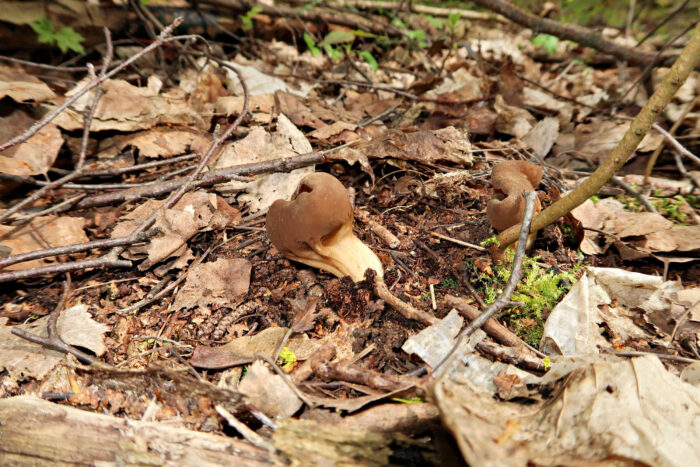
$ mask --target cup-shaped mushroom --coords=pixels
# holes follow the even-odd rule
[[[276,200],[269,209],[266,220],[266,228],[271,241],[282,255],[292,260],[327,271],[339,277],[350,276],[355,282],[363,280],[367,269],[374,269],[378,280],[383,280],[383,267],[380,260],[372,250],[353,234],[353,210],[347,193],[341,182],[330,174],[319,172],[304,176],[290,201]]]
[[[526,161],[504,161],[492,167],[491,182],[493,190],[493,198],[487,203],[487,215],[492,226],[499,232],[519,223],[522,219],[525,206],[525,201],[521,193],[532,191],[538,186],[542,178],[542,167]],[[539,212],[541,208],[540,202],[536,199],[535,212]]]

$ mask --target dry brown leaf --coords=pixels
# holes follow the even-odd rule
[[[11,248],[13,255],[34,251],[46,248],[70,245],[90,241],[83,230],[86,221],[82,218],[64,216],[60,217],[52,216],[42,216],[32,220],[30,224],[23,227],[1,240],[0,245]],[[22,270],[47,265],[54,261],[50,258],[44,258],[8,266],[7,270]],[[14,230],[13,226],[0,225],[0,236]]]
[[[536,123],[535,118],[526,110],[522,108],[513,106],[506,104],[502,96],[497,95],[494,104],[494,108],[498,115],[495,124],[495,128],[500,132],[520,138],[526,135]]]
[[[597,164],[601,157],[607,156],[612,149],[617,145],[629,128],[631,122],[620,122],[616,120],[604,120],[601,118],[594,118],[590,123],[577,125],[574,131],[575,137],[575,144],[574,149],[585,155],[590,164]],[[639,152],[646,152],[653,151],[663,141],[663,137],[655,131],[649,131],[636,150]]]
[[[253,365],[249,366],[247,373],[238,385],[238,391],[246,396],[249,401],[257,408],[267,415],[278,420],[289,418],[302,407],[302,402],[283,380],[281,376],[274,374],[260,361],[256,361]]]
[[[642,236],[661,231],[670,229],[674,223],[657,213],[643,212],[630,212],[622,211],[616,213],[613,218],[606,221],[604,225],[604,230],[613,234],[621,238],[636,236]]]
[[[205,307],[213,304],[231,306],[239,302],[242,297],[247,293],[250,282],[251,263],[247,260],[242,258],[222,259],[212,262],[195,265],[188,272],[186,282],[175,298],[173,308],[178,310],[182,308],[192,308],[196,306]]]
[[[679,226],[675,225],[669,229],[654,232],[648,235],[642,245],[642,248],[648,251],[659,252],[671,252],[675,251],[684,252],[695,251],[700,249],[700,225],[684,226]]]
[[[280,114],[277,121],[277,127],[275,133],[269,133],[261,127],[256,127],[244,138],[224,148],[216,164],[216,168],[223,168],[241,164],[260,162],[312,152],[312,146],[304,136],[284,114]],[[217,190],[224,192],[236,192],[246,189],[247,193],[239,196],[239,201],[246,203],[252,212],[266,210],[276,199],[290,199],[300,181],[305,175],[314,171],[314,165],[294,170],[288,173],[276,173],[254,177],[255,181],[247,183],[243,182],[232,182],[216,186]]]
[[[0,318],[0,369],[4,369],[9,372],[13,380],[25,380],[29,378],[41,379],[63,358],[65,354],[28,341],[12,334],[10,330],[15,328],[40,337],[47,337],[48,333],[47,329],[48,315],[33,322],[16,326],[7,326],[7,318]],[[86,305],[76,305],[61,312],[57,321],[57,328],[58,334],[65,343],[87,349],[99,356],[104,354],[106,350],[104,342],[104,334],[110,330],[109,326],[94,321],[88,312]]]
[[[25,176],[46,173],[53,164],[64,141],[58,128],[53,123],[49,123],[36,134],[23,143],[9,149],[0,154],[0,172],[13,175]],[[0,140],[7,141],[23,132],[35,122],[24,111],[16,110],[6,117],[0,117]]]
[[[105,146],[109,148],[99,153],[100,158],[115,156],[129,146],[138,147],[139,155],[151,158],[168,158],[185,153],[190,150],[203,155],[211,143],[209,138],[198,132],[186,129],[180,129],[165,127],[158,127],[153,129],[126,135],[120,135],[113,138],[109,138],[101,142],[101,146]]]
[[[208,129],[208,119],[203,119],[187,102],[183,91],[173,90],[168,94],[159,94],[162,83],[152,75],[147,87],[137,87],[123,80],[108,80],[103,84],[105,92],[98,105],[90,127],[91,131],[115,130],[122,131],[131,131],[147,129],[160,124],[178,125]],[[94,99],[94,89],[84,95],[55,119],[56,125],[67,130],[75,130],[83,128],[83,112]],[[84,79],[72,90],[66,93],[66,97],[71,96],[85,85]],[[60,103],[62,99],[48,106],[51,111]]]
[[[216,211],[217,202],[215,194],[205,192],[201,190],[185,194],[182,198],[173,208],[166,210],[159,210],[154,227],[160,228],[161,232],[144,245],[131,246],[123,256],[132,259],[140,259],[145,255],[149,258],[139,265],[139,269],[144,270],[169,257],[178,258],[187,254],[186,242],[199,231],[209,227]],[[121,221],[113,229],[111,237],[117,238],[129,235],[149,216],[162,205],[163,201],[150,199],[129,213],[123,216]]]
[[[301,98],[292,94],[285,92],[279,91],[274,94],[275,102],[275,112],[278,114],[284,114],[298,127],[306,126],[318,129],[327,125],[320,119],[303,103]]]
[[[531,147],[534,151],[536,155],[543,159],[546,157],[559,136],[559,122],[556,118],[550,117],[546,117],[535,125],[522,139],[522,141]]]
[[[258,352],[271,357],[278,348],[289,328],[275,327],[270,327],[255,335],[236,338],[221,347],[213,347],[197,346],[190,362],[194,367],[210,369],[219,369],[242,364],[253,360]],[[349,350],[344,348],[349,346],[349,335],[344,328],[336,331],[333,335],[317,340],[310,340],[306,334],[292,335],[285,345],[294,353],[298,360],[306,360],[329,340],[342,343],[344,351],[343,357],[349,357],[354,354]]]
[[[12,380],[16,381],[30,378],[41,379],[64,357],[64,353],[46,348],[38,344],[33,343],[12,334],[11,329],[15,328],[41,335],[46,338],[46,319],[40,320],[16,326],[7,326],[8,318],[0,318],[0,369],[8,371]]]
[[[363,166],[368,165],[368,159],[391,158],[422,162],[429,162],[448,161],[468,166],[472,164],[471,144],[466,133],[453,127],[449,127],[431,132],[426,130],[414,132],[390,131],[385,137],[365,143],[343,148],[328,155],[334,159],[348,161],[351,165],[358,160]]]
[[[336,136],[344,131],[349,130],[351,131],[356,129],[357,125],[355,124],[339,121],[329,125],[325,126],[317,129],[307,134],[308,137],[323,141],[325,141],[334,136]]]
[[[272,117],[275,107],[275,98],[273,94],[262,94],[260,95],[250,96],[249,105],[249,110],[252,114],[255,121],[260,124],[271,123]],[[237,115],[243,110],[244,96],[223,96],[216,99],[215,112],[226,116]]]
[[[20,70],[11,68],[6,66],[0,67],[0,99],[8,96],[16,102],[40,102],[54,98],[55,94],[47,85],[35,77],[27,74]]]

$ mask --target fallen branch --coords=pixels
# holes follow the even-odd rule
[[[284,460],[275,454],[251,445],[243,440],[194,431],[164,423],[139,421],[91,412],[42,400],[33,396],[18,396],[0,400],[0,425],[2,429],[2,442],[0,446],[0,455],[4,464],[23,465],[78,465],[115,464],[128,459],[128,463],[138,465],[175,465],[189,467],[208,465],[241,465],[256,467],[284,464]]]
[[[378,297],[393,308],[397,310],[405,318],[418,321],[427,325],[435,324],[438,320],[435,316],[418,309],[394,296],[383,281],[377,281],[375,284],[375,291]]]
[[[664,77],[663,81],[633,121],[623,138],[596,170],[575,189],[544,210],[534,218],[531,226],[533,233],[553,223],[592,196],[627,162],[637,147],[676,92],[686,81],[690,73],[700,60],[700,27],[696,27],[689,41],[676,61]],[[502,249],[506,247],[515,241],[521,227],[518,223],[497,235]]]
[[[662,60],[654,54],[647,53],[625,47],[608,40],[595,31],[575,24],[563,24],[551,19],[539,17],[523,10],[505,0],[471,0],[475,4],[500,14],[520,25],[531,29],[536,33],[545,33],[556,36],[562,39],[570,40],[582,45],[590,47],[603,53],[611,55],[632,65],[645,66],[672,62],[675,57],[667,57]]]
[[[226,182],[237,176],[273,172],[284,172],[326,161],[325,156],[320,153],[314,152],[296,156],[255,163],[245,164],[213,171],[206,173],[201,179],[190,182],[191,188],[209,186]],[[184,177],[153,185],[148,185],[85,198],[72,207],[79,209],[100,206],[142,198],[152,198],[172,191],[188,183],[190,177]]]

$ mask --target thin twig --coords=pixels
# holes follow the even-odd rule
[[[533,191],[522,194],[526,201],[519,238],[513,262],[510,278],[503,291],[496,300],[463,330],[458,337],[454,346],[436,366],[433,370],[435,376],[443,365],[448,369],[450,365],[444,365],[458,356],[456,351],[461,347],[466,339],[478,329],[482,327],[486,322],[506,307],[511,305],[510,297],[519,283],[522,276],[522,265],[525,254],[527,240],[530,230],[537,193]]]
[[[53,265],[3,273],[0,273],[0,282],[5,282],[29,278],[49,274],[53,274],[87,269],[100,268],[129,267],[133,266],[132,261],[114,259],[107,257],[102,257],[97,259],[92,259]]]
[[[645,168],[644,177],[644,185],[648,184],[654,166],[659,156],[665,147],[667,141],[665,138],[654,151],[649,159]],[[687,103],[677,120],[672,125],[668,133],[674,136],[677,130],[685,119],[688,114],[698,100],[698,96],[694,99]]]
[[[253,445],[270,451],[274,451],[274,446],[243,423],[236,419],[234,415],[232,414],[221,405],[215,405],[215,409],[220,416],[224,418],[229,425],[236,430],[249,442]]]
[[[150,231],[128,236],[111,239],[97,240],[89,242],[39,250],[24,253],[7,257],[0,260],[0,269],[2,269],[15,264],[43,258],[76,253],[99,248],[110,248],[116,246],[130,245],[136,243],[145,241],[160,231],[158,228]]]
[[[301,392],[291,379],[270,357],[266,355],[261,352],[256,352],[255,357],[264,361],[269,364],[276,373],[281,377],[284,382],[296,396],[308,406],[311,408],[318,406],[310,400]]]
[[[439,321],[435,316],[418,309],[394,296],[383,281],[377,281],[375,284],[375,291],[378,297],[385,301],[389,305],[398,311],[403,316],[408,319],[419,321],[427,325],[431,325]]]
[[[467,247],[475,249],[481,251],[486,251],[486,248],[470,243],[466,242],[443,235],[436,232],[430,232],[430,235],[434,236],[434,237],[454,243],[458,245]]]
[[[56,307],[52,312],[47,321],[47,337],[45,338],[33,335],[17,328],[11,330],[12,334],[26,340],[43,346],[43,347],[58,351],[67,354],[73,354],[80,362],[92,365],[102,364],[100,361],[68,344],[63,341],[58,333],[57,326],[58,319],[60,314],[65,308],[70,290],[70,280],[64,281],[64,290],[62,296]]]
[[[656,208],[651,204],[647,197],[622,180],[620,177],[615,176],[611,177],[611,182],[625,190],[627,193],[636,198],[645,209],[646,211],[654,213],[658,212]]]

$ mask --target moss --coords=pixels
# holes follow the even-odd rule
[[[512,301],[522,302],[523,306],[515,306],[505,310],[503,318],[512,328],[517,335],[530,345],[537,346],[542,336],[545,316],[551,311],[577,280],[577,274],[581,266],[579,262],[571,271],[561,271],[555,267],[546,270],[536,263],[540,257],[525,257],[523,261],[523,277],[511,298]],[[493,268],[493,275],[482,273],[478,274],[475,284],[483,293],[485,303],[490,304],[494,302],[502,292],[511,274],[513,255],[512,250],[507,250],[505,261]]]

